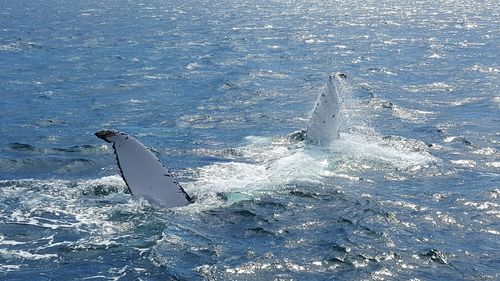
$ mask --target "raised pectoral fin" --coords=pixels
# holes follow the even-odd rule
[[[168,208],[188,205],[192,200],[168,169],[162,164],[158,158],[141,143],[136,139],[124,133],[112,130],[104,130],[96,133],[96,136],[104,140],[113,144],[114,151],[116,155],[121,174],[132,194],[135,196],[141,197],[155,204]]]

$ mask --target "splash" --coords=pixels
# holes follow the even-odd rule
[[[352,97],[352,88],[347,82],[344,74],[336,74],[331,76],[325,93],[321,94],[307,129],[295,133],[287,137],[275,137],[249,136],[245,139],[247,143],[237,149],[240,159],[228,158],[228,162],[209,165],[196,169],[193,176],[194,180],[186,184],[187,191],[196,195],[199,208],[223,204],[233,204],[235,198],[246,200],[254,198],[260,193],[278,192],[284,186],[292,184],[297,185],[312,185],[321,186],[335,178],[341,178],[353,181],[360,180],[364,173],[374,171],[386,173],[393,179],[403,179],[408,174],[435,166],[440,160],[431,155],[426,144],[422,141],[395,136],[382,136],[370,125],[369,114],[364,106]],[[220,192],[226,195],[220,197]],[[331,108],[325,106],[330,104]]]
[[[238,199],[246,200],[258,197],[260,193],[270,193],[279,192],[284,185],[312,185],[320,187],[329,182],[334,178],[342,178],[354,181],[360,180],[358,176],[349,176],[349,174],[360,174],[367,170],[384,171],[390,173],[398,173],[403,175],[421,170],[431,166],[439,160],[427,152],[425,144],[419,141],[397,137],[385,137],[375,134],[362,134],[358,132],[343,132],[339,138],[329,146],[324,147],[290,144],[275,142],[269,137],[265,143],[262,138],[251,137],[246,140],[251,142],[239,150],[244,158],[240,161],[231,161],[224,163],[219,163],[198,168],[195,173],[195,180],[185,184],[186,191],[196,195],[198,207],[202,209],[233,203],[238,200],[227,201],[227,196],[223,198],[217,197],[219,193],[230,194],[234,199],[234,193],[239,194]]]

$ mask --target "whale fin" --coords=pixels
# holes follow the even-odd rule
[[[320,94],[307,129],[305,131],[305,138],[307,142],[318,144],[327,144],[339,137],[339,120],[340,108],[339,93],[345,86],[347,76],[342,73],[336,73],[329,76],[329,79],[326,92]]]
[[[94,134],[99,138],[113,144],[113,148],[118,162],[122,177],[126,183],[132,195],[141,197],[152,203],[160,205],[166,208],[185,206],[192,202],[192,200],[166,167],[160,162],[158,158],[141,143],[134,138],[124,133],[113,130],[103,130]]]

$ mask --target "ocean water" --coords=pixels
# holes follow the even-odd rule
[[[276,0],[100,1],[96,0],[0,1],[0,280],[500,280],[500,56],[500,9],[497,1],[294,1]],[[134,135],[157,154],[197,202],[182,208],[160,209],[128,194],[110,146],[93,136],[94,131],[109,127]],[[317,146],[288,142],[286,135],[306,127],[318,95],[324,91],[331,72],[343,72],[349,77],[342,91],[340,138],[329,145]]]

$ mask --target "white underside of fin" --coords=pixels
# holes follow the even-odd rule
[[[328,144],[339,137],[339,119],[340,109],[339,92],[345,85],[345,74],[337,73],[329,76],[329,79],[326,92],[320,94],[308,126],[306,130],[306,141],[315,144]]]
[[[114,131],[102,131],[95,134],[100,138],[112,143],[123,178],[134,196],[141,197],[152,203],[168,208],[184,206],[189,204],[191,200],[177,181],[166,167],[160,162],[158,158],[141,143],[134,138],[126,134]]]

